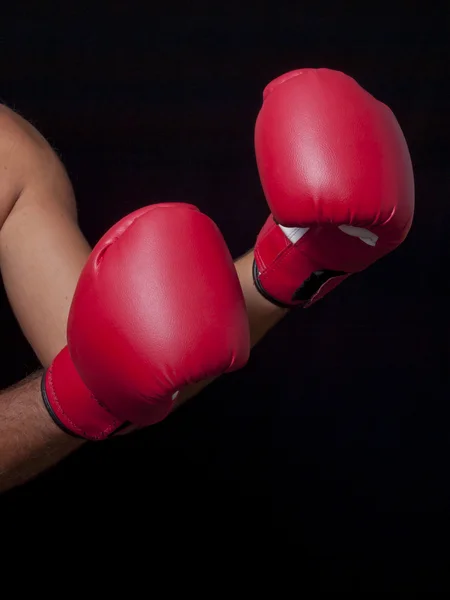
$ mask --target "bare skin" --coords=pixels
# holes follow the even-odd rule
[[[78,226],[76,204],[72,187],[64,167],[45,139],[26,121],[6,107],[0,106],[0,267],[7,295],[22,330],[43,366],[47,367],[66,344],[66,326],[69,309],[78,278],[91,250]],[[69,436],[56,426],[43,406],[40,389],[41,372],[0,393],[0,492],[26,481],[53,465],[80,446],[84,441]],[[236,260],[235,265],[245,297],[250,326],[252,347],[288,312],[267,302],[255,289],[252,278],[253,251]],[[177,398],[177,406],[194,396],[211,381],[205,381],[185,389]]]

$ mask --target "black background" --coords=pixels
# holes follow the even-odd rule
[[[25,532],[38,523],[62,548],[65,539],[103,545],[114,538],[118,553],[134,555],[136,539],[150,552],[168,543],[171,550],[163,554],[176,572],[180,563],[207,554],[233,578],[238,554],[245,547],[248,561],[261,549],[274,568],[285,552],[293,559],[288,571],[297,578],[297,592],[306,591],[311,574],[316,591],[449,590],[445,573],[448,556],[449,480],[448,321],[450,233],[448,161],[449,157],[448,62],[448,14],[430,8],[418,15],[409,7],[362,7],[357,14],[345,3],[304,8],[297,3],[273,3],[267,7],[246,4],[147,8],[133,2],[73,7],[45,4],[4,10],[0,27],[0,98],[32,122],[59,151],[76,189],[82,230],[92,244],[121,216],[143,205],[163,201],[191,201],[216,220],[236,258],[251,246],[268,212],[260,187],[253,152],[253,129],[264,86],[273,78],[294,68],[324,66],[345,71],[395,111],[410,146],[416,177],[416,218],[410,235],[401,249],[347,282],[313,309],[292,313],[256,348],[245,370],[221,379],[167,421],[142,433],[86,447],[34,482],[4,496],[0,504],[6,523]],[[13,318],[4,294],[1,298],[3,360],[0,379],[3,389],[39,366]],[[200,576],[206,561],[196,565]]]

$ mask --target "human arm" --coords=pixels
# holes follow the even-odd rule
[[[78,278],[91,250],[78,227],[76,205],[73,190],[63,165],[48,143],[28,122],[6,107],[0,105],[0,264],[3,281],[8,298],[22,330],[43,366],[47,367],[66,343],[66,323],[71,301]],[[83,442],[65,434],[53,423],[42,402],[40,387],[41,371],[0,393],[0,492],[26,480],[60,460]]]
[[[85,441],[66,434],[50,419],[42,401],[41,388],[42,370],[0,393],[0,492],[25,482],[54,465],[81,446]],[[252,253],[248,253],[234,262],[244,292],[249,318],[252,345],[255,345],[287,312],[268,302],[255,290],[251,277],[251,271],[253,259]],[[207,386],[213,379],[189,386],[182,391],[176,401],[177,407],[194,396]]]
[[[68,313],[78,279],[91,251],[78,226],[74,193],[66,172],[61,162],[44,138],[28,123],[18,115],[5,107],[0,107],[0,167],[3,174],[0,181],[0,264],[5,288],[13,310],[24,333],[44,367],[48,367],[57,354],[66,344],[66,330]],[[81,445],[82,441],[68,435],[56,426],[43,406],[40,388],[41,372],[35,378],[21,382],[0,394],[0,491],[4,490],[35,475],[56,462]],[[236,261],[236,268],[244,292],[250,324],[252,343],[256,343],[262,336],[285,312],[262,299],[253,287],[251,276],[252,255],[247,255]],[[185,388],[180,397],[191,397],[207,384],[202,382]]]
[[[0,493],[25,482],[45,470],[57,463],[70,453],[82,445],[83,440],[67,435],[50,419],[42,401],[41,390],[42,371],[38,371],[31,376],[23,380],[0,393]]]

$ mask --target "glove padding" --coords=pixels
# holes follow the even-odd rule
[[[254,281],[259,291],[274,303],[289,307],[297,305],[308,306],[322,297],[351,274],[362,270],[400,245],[405,240],[412,223],[414,208],[414,183],[412,165],[406,141],[399,125],[391,110],[368,93],[346,74],[326,69],[302,69],[279,77],[265,88],[263,104],[257,119],[255,131],[255,147],[258,168],[264,193],[272,213],[259,235],[255,247]]]
[[[89,439],[104,439],[128,423],[144,426],[163,420],[172,409],[174,395],[185,386],[244,366],[249,356],[249,327],[243,295],[230,253],[216,225],[194,206],[175,203],[148,206],[130,214],[109,230],[95,247],[79,279],[69,314],[67,335],[68,343],[45,373],[42,385],[44,401],[55,422],[68,432]]]

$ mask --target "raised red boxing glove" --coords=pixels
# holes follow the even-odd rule
[[[297,305],[308,306],[322,297],[351,274],[362,270],[400,245],[407,235],[412,223],[414,208],[414,183],[411,159],[403,133],[391,110],[368,93],[353,79],[340,72],[324,69],[302,69],[279,77],[266,87],[262,106],[256,122],[255,135],[256,158],[263,189],[272,213],[259,235],[255,246],[254,281],[260,292],[273,303],[288,307]]]
[[[67,432],[92,440],[104,439],[128,423],[144,426],[163,420],[173,408],[173,396],[184,386],[244,366],[249,356],[249,327],[243,296],[230,253],[216,225],[192,205],[175,203],[149,206],[130,214],[109,230],[95,247],[79,279],[69,314],[67,335],[68,344],[55,359],[43,377],[42,390],[45,403],[55,422]]]

